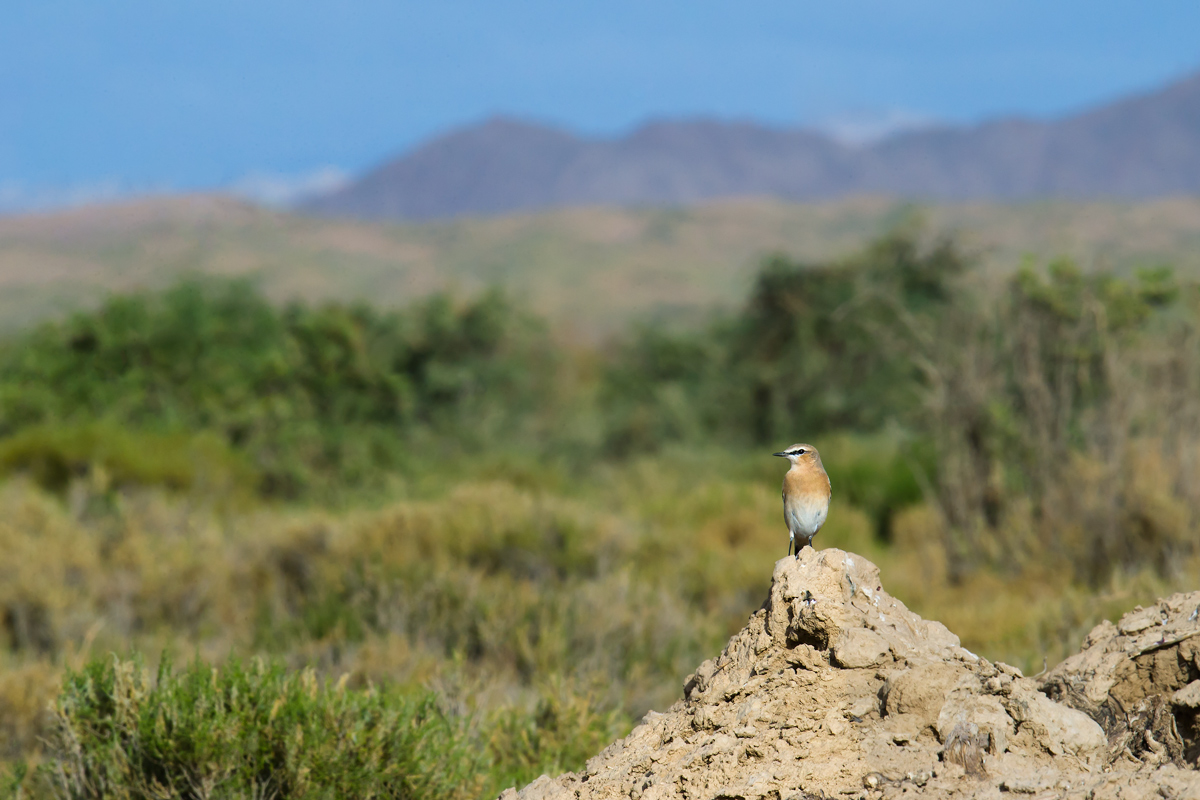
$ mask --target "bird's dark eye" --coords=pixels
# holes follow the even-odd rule
[[[802,448],[796,451],[797,456],[798,455],[802,455],[806,453],[807,451]]]

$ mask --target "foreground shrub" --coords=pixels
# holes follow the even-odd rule
[[[470,745],[464,725],[440,711],[431,693],[407,694],[386,690],[357,691],[321,683],[311,671],[289,673],[276,664],[231,661],[218,669],[196,661],[175,673],[166,659],[153,679],[140,662],[111,658],[68,674],[56,706],[50,737],[51,775],[59,795],[71,798],[206,798],[211,796],[405,798],[450,800],[478,795],[482,758]]]

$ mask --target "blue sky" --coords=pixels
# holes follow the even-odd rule
[[[1191,0],[1153,2],[898,0],[707,2],[703,0],[498,0],[414,2],[371,0],[7,0],[0,28],[0,202],[76,193],[227,186],[251,175],[303,176],[328,166],[356,172],[445,130],[500,112],[540,120],[590,134],[612,135],[655,117],[710,116],[749,118],[790,127],[853,118],[930,118],[967,123],[1000,115],[1058,116],[1200,70],[1200,5]]]

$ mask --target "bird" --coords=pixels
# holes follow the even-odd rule
[[[792,465],[783,478],[782,494],[785,521],[790,533],[788,556],[795,552],[797,559],[803,546],[811,546],[813,538],[826,521],[831,495],[831,484],[816,447],[800,442],[772,455],[787,458]]]

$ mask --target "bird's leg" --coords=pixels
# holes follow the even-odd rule
[[[795,534],[789,530],[789,543],[787,553],[788,557],[792,555],[795,540]]]

